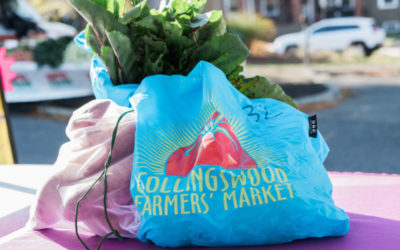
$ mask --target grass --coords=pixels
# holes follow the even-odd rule
[[[392,39],[400,39],[400,33],[395,33],[397,34],[391,34],[387,35],[387,38]]]

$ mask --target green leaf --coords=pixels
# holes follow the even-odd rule
[[[87,43],[95,54],[100,55],[101,53],[101,49],[102,45],[98,39],[93,31],[93,30],[89,24],[86,26],[85,33],[86,41]]]
[[[171,3],[171,7],[174,14],[177,15],[185,13],[189,8],[190,7],[188,1],[186,0],[173,0]]]
[[[209,15],[207,23],[199,27],[199,28],[196,32],[196,36],[198,41],[206,41],[215,36],[220,36],[226,33],[226,24],[223,18],[223,16],[222,11],[213,11],[206,15]]]
[[[108,39],[113,50],[115,56],[118,63],[119,70],[121,74],[122,79],[123,83],[128,82],[128,72],[134,64],[136,60],[134,51],[132,47],[130,39],[124,34],[118,31],[111,31],[106,33]]]
[[[173,0],[171,3],[171,7],[174,13],[177,15],[181,14],[186,13],[192,16],[195,16],[201,12],[202,12],[207,2],[207,0]]]
[[[108,0],[107,3],[107,10],[114,14],[116,16],[122,16],[125,10],[125,0]]]
[[[100,57],[107,68],[107,71],[113,83],[117,85],[121,83],[120,79],[119,78],[119,74],[116,61],[115,58],[114,53],[111,47],[105,46],[103,48],[102,46]]]
[[[192,29],[198,28],[204,25],[209,22],[210,18],[212,14],[212,12],[208,12],[206,13],[200,14],[191,19],[189,25]]]
[[[227,75],[231,74],[247,57],[249,55],[249,51],[237,35],[227,33],[222,36],[214,37],[209,41],[206,42],[197,49],[194,53],[192,58],[194,62],[195,61],[204,60],[210,62],[221,69]]]
[[[91,1],[98,6],[103,8],[107,10],[117,16],[122,15],[124,11],[125,7],[125,0],[88,0],[86,1]]]
[[[105,8],[107,7],[107,0],[93,0],[93,4],[94,3],[99,6]]]
[[[145,64],[144,65],[144,71],[149,75],[161,74],[163,70],[164,60],[163,61],[163,56],[159,55],[160,56],[156,56],[155,60],[146,60]]]
[[[265,77],[256,76],[256,77],[245,79],[242,76],[238,81],[234,81],[233,84],[237,89],[247,96],[251,98],[272,98],[286,103],[296,108],[295,102],[290,97],[286,95],[282,88],[277,84],[272,83],[268,81]]]
[[[240,77],[243,70],[243,66],[241,65],[237,65],[235,69],[229,74],[227,76],[229,81],[230,79],[231,83],[233,81],[239,79],[239,77]]]
[[[161,24],[162,26],[162,30],[164,37],[169,38],[169,37],[174,38],[187,37],[183,36],[183,31],[182,24],[181,24],[177,21],[173,21],[171,22],[162,22]]]
[[[144,1],[136,5],[125,13],[119,20],[122,24],[127,24],[132,22],[138,18],[144,15],[149,15],[149,9],[147,5],[147,1]]]
[[[143,28],[150,30],[155,33],[158,31],[158,28],[154,21],[154,16],[150,15],[146,16],[142,19],[135,22],[135,25],[140,26]]]
[[[203,11],[205,6],[207,2],[207,0],[191,0],[190,3],[191,6],[194,11],[194,15],[198,15],[197,14],[202,12]]]
[[[96,4],[90,0],[68,0],[73,6],[86,20],[92,27],[94,33],[102,45],[107,45],[107,40],[105,30],[117,30],[126,34],[128,31],[127,27],[122,24],[118,22],[118,17],[115,16],[110,12],[106,9]]]
[[[167,50],[166,45],[164,41],[156,41],[152,39],[149,37],[143,37],[144,43],[145,41],[145,46],[152,52],[156,53],[157,54],[164,54],[166,51]]]

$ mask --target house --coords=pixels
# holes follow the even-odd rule
[[[400,33],[400,0],[363,0],[363,15],[366,16],[374,17],[381,26],[385,29],[388,34]]]
[[[332,17],[351,16],[366,16],[375,18],[378,24],[382,26],[388,33],[400,33],[400,0],[213,0],[208,2],[207,9],[222,9],[226,13],[243,10],[257,13],[275,20],[279,28],[292,26],[295,29],[300,28],[301,17],[305,17],[305,19],[308,23],[312,23],[321,19]]]

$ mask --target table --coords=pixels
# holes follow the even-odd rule
[[[287,244],[270,246],[242,247],[234,249],[268,250],[292,249],[313,250],[329,249],[352,250],[370,250],[374,249],[400,250],[400,175],[329,172],[333,185],[333,197],[337,205],[349,213],[351,230],[345,237],[298,240]],[[38,231],[31,231],[23,229],[0,239],[0,249],[53,249],[83,249],[73,231],[48,230]],[[149,244],[143,244],[134,238],[121,241],[109,239],[105,241],[101,249],[110,249],[114,250],[125,249],[149,250],[162,248]],[[90,247],[94,249],[99,239],[98,237],[91,235],[83,235],[84,240]],[[184,249],[207,249],[206,248],[186,248]],[[210,248],[215,249],[232,249],[234,248]]]
[[[1,237],[21,228],[24,226],[29,217],[29,210],[30,204],[34,201],[35,197],[36,189],[38,189],[45,179],[51,176],[55,169],[50,165],[22,165],[0,165],[0,201],[2,201],[0,207],[0,237]]]

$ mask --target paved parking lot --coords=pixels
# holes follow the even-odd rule
[[[342,171],[353,171],[387,173],[396,173],[400,174],[400,86],[386,86],[382,85],[368,86],[353,88],[354,97],[345,101],[336,107],[318,112],[319,122],[319,128],[328,143],[331,150],[327,159],[325,165],[328,170]]]

